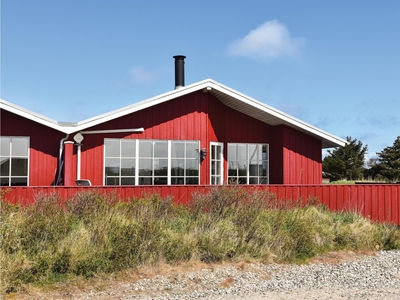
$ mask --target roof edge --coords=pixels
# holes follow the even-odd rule
[[[317,137],[322,140],[322,149],[331,148],[345,145],[346,141],[299,119],[289,115],[266,104],[233,89],[209,78],[204,80],[176,89],[118,109],[73,124],[67,123],[59,124],[61,123],[13,104],[1,99],[0,106],[11,112],[65,133],[69,134],[83,130],[114,119],[136,112],[161,103],[204,89],[214,89],[271,115],[283,121],[282,123]]]
[[[69,126],[65,127],[59,124],[57,121],[34,112],[9,102],[3,99],[0,99],[0,108],[30,120],[46,126],[62,132],[67,134],[68,128]]]

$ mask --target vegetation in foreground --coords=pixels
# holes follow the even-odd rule
[[[122,201],[114,195],[104,195],[92,191],[79,193],[64,203],[57,195],[38,197],[35,205],[20,207],[2,202],[1,211],[0,285],[1,293],[22,291],[30,285],[43,286],[78,278],[88,278],[132,268],[155,265],[162,263],[177,264],[190,261],[215,262],[250,260],[300,263],[319,254],[331,251],[350,250],[400,249],[400,228],[385,224],[375,224],[355,213],[332,213],[312,199],[302,203],[280,202],[269,192],[228,187],[212,188],[208,194],[195,194],[193,202],[188,206],[175,205],[170,198],[161,199],[158,195],[149,195],[141,199],[134,198]]]

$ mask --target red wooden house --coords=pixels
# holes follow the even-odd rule
[[[322,149],[345,145],[345,141],[210,79],[184,86],[184,56],[175,56],[175,90],[158,96],[78,123],[60,123],[1,100],[1,185],[47,186],[52,185],[74,185],[82,179],[88,180],[93,185],[207,185],[231,183],[248,184],[322,184]]]

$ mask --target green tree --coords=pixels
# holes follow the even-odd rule
[[[377,153],[378,158],[377,159],[377,163],[374,165],[379,169],[379,174],[386,178],[390,182],[400,179],[400,136],[398,136],[394,142],[393,146],[389,146],[385,148],[380,152]]]
[[[366,167],[364,173],[364,178],[368,179],[369,180],[376,180],[380,181],[385,179],[380,174],[380,166],[378,163],[378,157],[371,157],[366,163]]]
[[[368,149],[368,145],[363,146],[362,142],[347,136],[347,143],[345,146],[336,148],[332,151],[328,149],[328,156],[324,157],[322,165],[323,171],[331,180],[355,180],[363,178],[365,159],[365,155]]]

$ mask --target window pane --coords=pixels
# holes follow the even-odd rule
[[[198,158],[199,156],[199,143],[197,142],[186,142],[186,158]]]
[[[18,156],[27,157],[28,155],[29,144],[29,140],[30,139],[26,138],[13,137],[12,140],[11,155],[14,156]]]
[[[176,184],[183,185],[184,183],[184,178],[182,177],[172,177],[171,180],[171,184]]]
[[[247,160],[247,149],[246,145],[238,145],[237,152],[238,150],[237,155],[237,160]]]
[[[133,177],[122,177],[121,180],[121,185],[135,185],[135,178]]]
[[[221,174],[221,161],[216,161],[216,174]]]
[[[121,157],[135,157],[136,144],[134,140],[130,141],[125,140],[121,140]]]
[[[117,177],[106,177],[106,185],[119,185],[119,178]]]
[[[211,147],[211,159],[214,160],[215,160],[217,156],[216,152],[217,152],[216,148],[218,147],[215,146],[213,147]]]
[[[186,160],[186,176],[198,176],[199,172],[199,165],[198,160]]]
[[[216,159],[220,159],[221,157],[222,148],[223,147],[219,146],[214,147],[216,148]]]
[[[120,157],[120,140],[106,139],[105,142],[105,157]]]
[[[236,151],[237,149],[236,144],[228,144],[228,160],[231,161],[236,161],[237,159],[237,151]]]
[[[229,161],[228,164],[228,176],[236,176],[237,174],[237,166],[236,161]]]
[[[214,185],[216,184],[216,180],[215,176],[211,176],[211,184]]]
[[[228,176],[231,177],[236,177],[237,175],[237,170],[235,169],[228,169]]]
[[[262,159],[264,160],[268,160],[268,145],[263,145],[262,148]]]
[[[258,150],[257,152],[258,148],[258,145],[250,144],[249,147],[249,160],[257,160],[258,158],[258,154],[257,156]]]
[[[139,156],[142,157],[153,157],[153,142],[151,141],[146,141],[140,140],[139,143]]]
[[[154,159],[154,166],[155,176],[167,176],[168,172],[167,174],[168,164],[168,160],[166,159]]]
[[[238,183],[241,184],[247,184],[247,177],[239,177]]]
[[[182,159],[171,159],[171,176],[183,176],[184,174],[184,160]]]
[[[249,184],[258,184],[258,177],[250,177],[249,180]]]
[[[245,176],[243,175],[247,175],[247,162],[245,161],[238,161],[238,164],[239,174]]]
[[[11,159],[2,157],[1,159],[0,157],[0,175],[3,176],[9,176],[10,174],[10,169],[9,171],[10,164],[10,160]]]
[[[152,185],[152,177],[139,177],[139,184],[142,185]]]
[[[2,177],[1,176],[0,181],[1,186],[9,186],[9,177]]]
[[[146,176],[152,176],[153,172],[153,160],[151,159],[140,159],[139,162],[139,175]]]
[[[167,185],[167,177],[155,177],[154,180],[154,185]]]
[[[120,166],[120,162],[118,158],[106,158],[105,161],[105,172],[106,176],[118,176],[119,174]]]
[[[184,142],[171,141],[171,157],[174,158],[184,158]]]
[[[9,137],[0,137],[0,155],[3,156],[10,156],[10,148],[11,138]]]
[[[168,157],[168,145],[166,141],[158,141],[154,142],[154,157],[160,157],[164,158]]]
[[[27,186],[27,177],[16,178],[14,177],[12,178],[11,179],[11,186]]]
[[[237,178],[235,177],[228,177],[228,184],[236,184],[237,182]]]
[[[135,174],[135,160],[133,159],[121,159],[121,175],[124,176],[134,176]]]
[[[199,184],[199,182],[198,177],[187,177],[186,180],[186,184],[191,184],[195,185]]]
[[[257,161],[252,161],[250,162],[249,171],[249,175],[252,176],[258,176],[260,173],[261,165],[259,165]]]
[[[11,176],[27,176],[28,163],[28,159],[24,158],[12,158],[11,161]]]
[[[211,161],[211,174],[216,174],[215,170],[216,171],[215,161]]]
[[[268,163],[267,161],[263,161],[262,164],[262,176],[267,176],[268,174],[267,175],[268,167]]]

